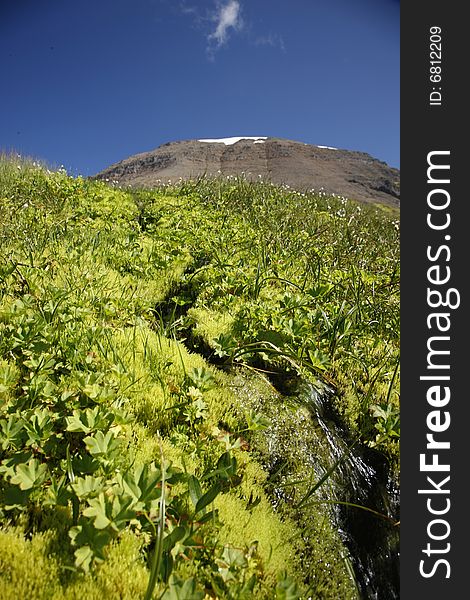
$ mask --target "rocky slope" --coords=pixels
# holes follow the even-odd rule
[[[217,140],[195,140],[177,141],[164,144],[154,150],[129,157],[95,175],[96,179],[107,179],[135,187],[154,187],[160,183],[175,182],[179,179],[194,178],[203,175],[234,175],[244,173],[248,179],[262,179],[289,186],[300,191],[313,189],[341,195],[364,202],[379,202],[399,207],[399,186],[400,172],[366,153],[307,144],[289,140],[269,137],[247,138],[225,138]]]

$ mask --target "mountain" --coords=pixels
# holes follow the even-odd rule
[[[166,143],[153,150],[131,156],[101,171],[93,178],[114,180],[120,184],[138,187],[153,187],[161,183],[175,182],[179,179],[194,178],[205,174],[210,176],[243,174],[249,179],[261,179],[289,186],[300,191],[321,190],[365,202],[379,202],[399,207],[400,172],[366,153],[323,146],[319,146],[278,138],[257,136],[178,141]]]

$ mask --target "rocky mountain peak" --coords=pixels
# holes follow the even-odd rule
[[[366,153],[264,136],[236,136],[224,138],[176,141],[166,143],[153,150],[131,156],[98,173],[95,178],[116,181],[120,184],[135,187],[155,187],[161,183],[176,182],[180,179],[196,178],[203,175],[212,176],[243,175],[249,179],[260,179],[291,187],[300,191],[321,190],[364,202],[378,202],[399,207],[400,171]]]

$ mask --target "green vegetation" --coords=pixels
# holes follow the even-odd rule
[[[384,453],[398,476],[399,406],[399,306],[398,219],[395,213],[314,192],[305,194],[241,179],[203,180],[151,191],[129,191],[51,171],[25,160],[3,156],[0,167],[0,597],[7,599],[77,598],[98,599],[298,598],[353,599],[358,597],[345,547],[331,522],[329,506],[311,503],[307,530],[296,512],[299,498],[312,496],[313,474],[305,473],[296,493],[273,508],[272,476],[265,464],[267,433],[274,413],[286,420],[286,431],[296,429],[292,410],[281,404],[275,409],[262,408],[283,400],[268,381],[268,374],[281,379],[299,375],[317,387],[327,384],[335,390],[334,408],[352,436]]]

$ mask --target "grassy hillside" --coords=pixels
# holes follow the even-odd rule
[[[322,494],[321,482],[305,472],[286,443],[292,492],[275,501],[272,482],[278,474],[268,467],[266,438],[273,426],[274,404],[294,439],[299,433],[297,414],[282,395],[284,382],[298,378],[333,389],[332,407],[352,439],[381,451],[398,476],[399,407],[398,402],[399,305],[398,216],[388,208],[359,205],[343,199],[232,179],[188,183],[151,191],[128,191],[50,171],[25,160],[3,157],[0,163],[0,596],[5,599],[266,598],[357,598],[357,591],[347,552],[334,525],[330,507],[317,503],[309,507],[308,528],[299,516],[299,499]]]

